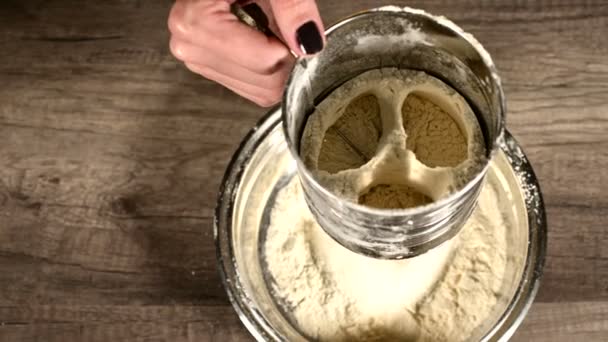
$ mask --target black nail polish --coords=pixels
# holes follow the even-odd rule
[[[308,22],[299,27],[296,32],[296,38],[299,45],[302,51],[306,54],[314,54],[322,50],[323,46],[323,40],[316,24],[312,21],[308,21]]]

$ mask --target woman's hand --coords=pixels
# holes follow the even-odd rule
[[[275,38],[269,37],[241,22],[229,9],[234,0],[179,0],[174,4],[169,17],[168,24],[172,35],[170,45],[172,53],[192,71],[221,84],[238,94],[264,107],[273,105],[280,101],[286,80],[294,62],[290,49],[299,55],[311,55],[320,51],[324,44],[324,29],[314,0],[265,0],[257,2],[269,19],[270,27],[275,29],[275,33],[282,38],[289,48]]]

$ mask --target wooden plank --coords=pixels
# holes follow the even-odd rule
[[[226,322],[218,322],[213,323],[203,322],[197,322],[181,324],[175,324],[163,322],[131,323],[99,324],[40,324],[32,326],[25,325],[7,325],[0,328],[0,340],[12,342],[60,342],[71,341],[104,342],[110,341],[123,342],[156,342],[161,341],[184,342],[213,342],[217,341],[228,342],[237,342],[254,341],[241,327],[235,325],[231,326]]]
[[[36,341],[43,335],[46,341],[76,340],[81,341],[105,341],[109,340],[126,341],[172,340],[179,341],[246,341],[253,340],[246,333],[229,307],[167,306],[26,306],[22,307],[0,307],[0,315],[5,318],[0,324],[0,341]],[[515,334],[511,341],[557,341],[568,342],[574,340],[593,342],[603,342],[608,334],[608,302],[576,302],[574,303],[538,303],[534,304],[525,321]]]
[[[512,339],[513,342],[526,342],[530,341],[539,342],[567,342],[574,341],[597,342],[606,342],[608,335],[608,302],[577,302],[573,303],[535,303],[523,324],[518,330]]]
[[[231,307],[221,306],[141,306],[77,305],[79,306],[38,306],[0,307],[0,316],[4,318],[0,323],[0,341],[38,341],[42,338],[46,341],[101,341],[248,341],[253,340],[239,322]]]

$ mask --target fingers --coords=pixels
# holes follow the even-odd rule
[[[191,42],[217,54],[225,57],[227,61],[241,65],[257,72],[264,72],[274,67],[276,63],[290,57],[289,51],[277,40],[266,36],[260,32],[240,22],[230,11],[229,5],[226,1],[216,0],[193,2],[177,2],[172,11],[169,21],[169,27],[173,36],[182,40]]]
[[[324,28],[315,0],[270,0],[270,2],[275,19],[283,37],[291,49],[301,55],[310,55],[315,54],[321,51],[325,43]]]
[[[280,100],[286,79],[294,59],[287,48],[278,40],[271,38],[240,22],[230,11],[229,1],[215,0],[199,0],[197,1],[179,1],[174,4],[169,17],[168,24],[172,35],[170,43],[171,50],[175,57],[186,63],[189,69],[221,84],[261,105],[267,106]]]
[[[253,71],[248,68],[238,64],[226,63],[224,56],[220,55],[213,51],[208,51],[205,49],[187,42],[172,38],[170,42],[170,47],[173,55],[186,63],[201,65],[232,78],[238,79],[246,83],[257,85],[266,89],[278,89],[282,90],[292,65],[289,60],[280,62],[274,65],[271,69],[267,69],[262,72]]]
[[[282,36],[275,19],[270,2],[270,0],[256,0],[255,3],[256,4],[260,7],[267,17],[268,21],[268,26],[270,30],[282,40],[283,40]]]

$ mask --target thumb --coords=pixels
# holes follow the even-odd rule
[[[317,53],[322,50],[325,42],[324,29],[315,0],[269,0],[275,20],[285,41],[291,49],[299,55],[312,55]]]

